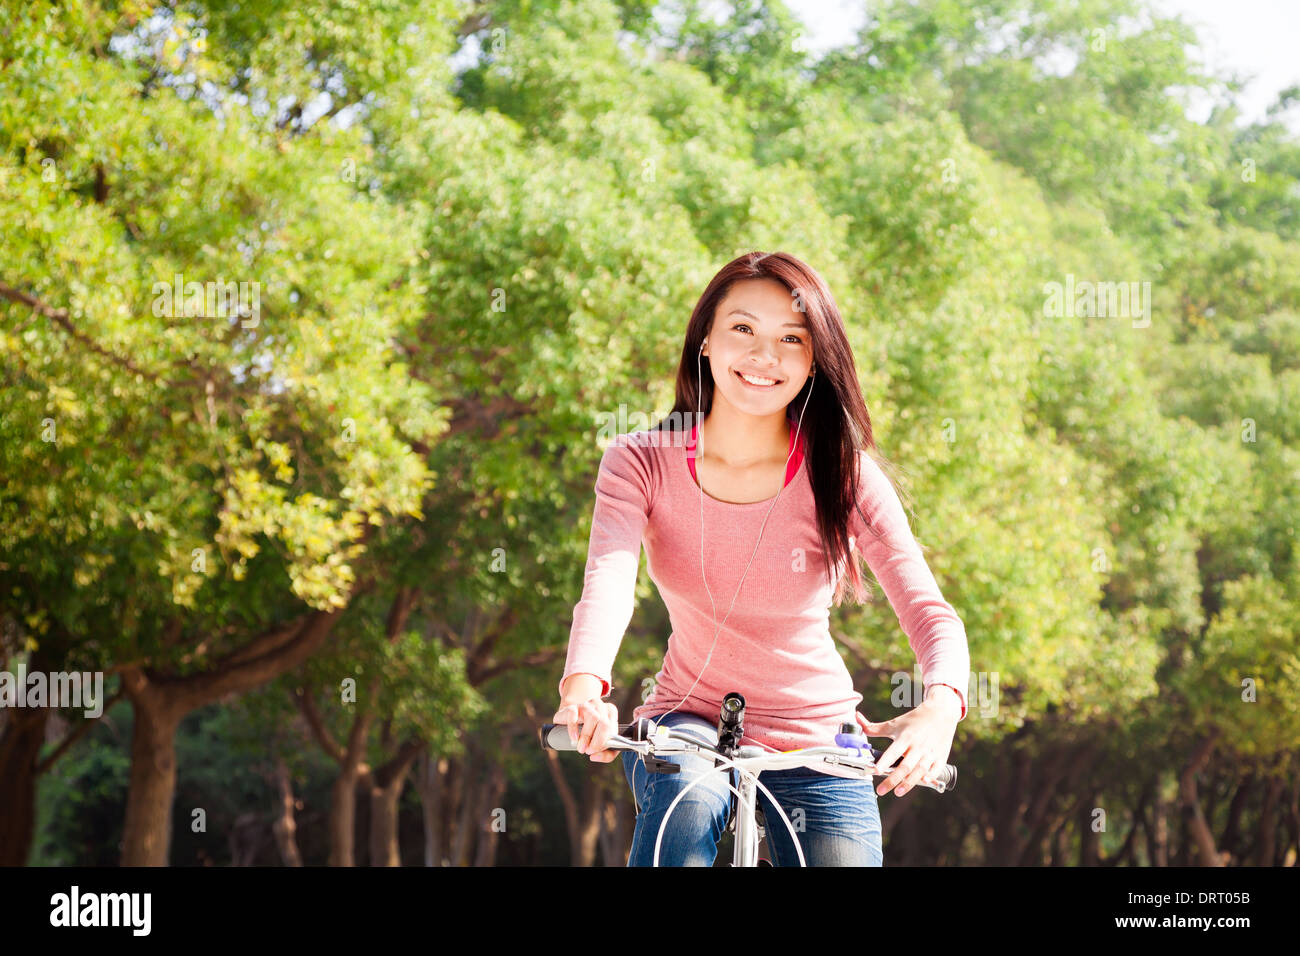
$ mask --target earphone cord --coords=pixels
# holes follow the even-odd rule
[[[715,624],[715,635],[704,664],[691,687],[679,702],[656,719],[660,723],[666,716],[676,710],[687,699],[698,684],[711,659],[721,628],[730,614],[753,559],[757,552],[767,520],[785,486],[784,474],[782,488],[773,499],[761,526],[758,541],[741,578],[726,616],[720,624],[716,620],[716,609],[705,573],[704,552],[704,493],[697,472],[697,483],[700,493],[700,524],[701,532],[700,547],[702,580],[709,595]],[[699,427],[702,413],[702,343],[697,358],[697,417],[695,426],[697,432],[696,455],[698,460],[702,431]],[[814,369],[807,394],[797,422],[793,444],[786,462],[786,471],[799,445],[800,428],[815,376]]]

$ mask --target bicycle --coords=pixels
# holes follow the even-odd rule
[[[607,739],[606,750],[631,750],[640,754],[651,772],[678,773],[682,765],[659,759],[659,755],[706,752],[714,757],[714,769],[725,773],[733,768],[739,773],[739,789],[728,781],[731,798],[726,829],[735,834],[732,866],[772,865],[758,859],[758,847],[763,834],[757,819],[764,814],[756,805],[756,788],[766,795],[789,831],[802,867],[807,865],[794,827],[769,790],[758,779],[759,770],[828,765],[849,768],[865,779],[890,773],[875,769],[882,752],[873,747],[855,724],[844,722],[835,736],[835,746],[823,746],[771,753],[756,746],[741,746],[745,702],[743,696],[734,692],[725,695],[721,705],[717,746],[668,727],[659,727],[648,717],[620,726],[620,733]],[[542,724],[538,735],[543,749],[575,751],[576,747],[565,724]],[[918,783],[942,793],[954,788],[958,769],[947,763],[942,770]],[[703,773],[681,790],[668,808],[657,834],[653,864],[657,867],[665,826],[677,804],[708,775]]]

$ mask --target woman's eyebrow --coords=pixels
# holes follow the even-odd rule
[[[761,324],[761,320],[752,314],[742,309],[735,309],[728,315],[741,314],[746,316]],[[806,323],[788,322],[782,326],[785,327],[807,328]]]

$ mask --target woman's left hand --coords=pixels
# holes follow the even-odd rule
[[[865,734],[894,738],[891,744],[882,754],[876,765],[879,771],[893,770],[876,789],[881,796],[896,785],[895,796],[902,796],[928,776],[946,764],[961,712],[961,702],[955,691],[944,686],[934,688],[921,705],[891,720],[878,723],[867,722],[860,712],[855,715]]]

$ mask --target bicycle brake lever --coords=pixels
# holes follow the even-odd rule
[[[681,769],[681,765],[654,756],[650,754],[645,754],[643,759],[647,768],[650,772],[661,773],[680,773]]]

